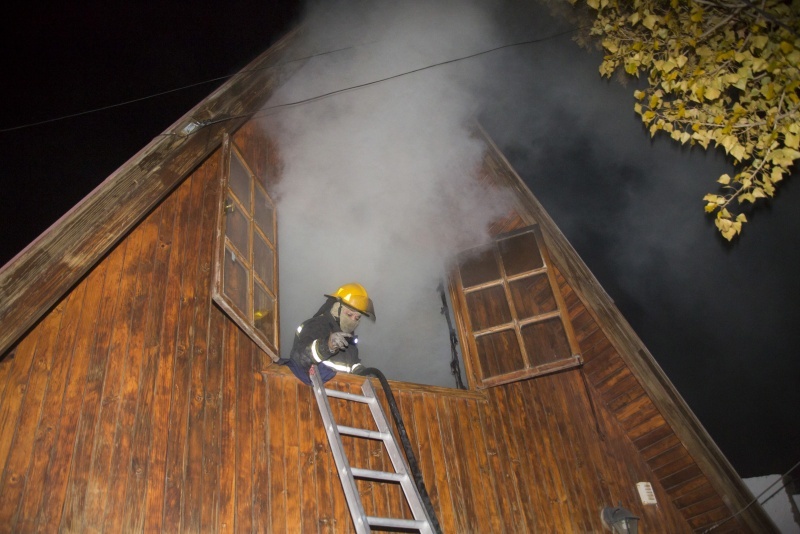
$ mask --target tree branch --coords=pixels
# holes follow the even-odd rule
[[[716,25],[705,32],[698,37],[698,41],[703,41],[710,35],[714,33],[721,27],[727,24],[734,18],[738,15],[742,8],[740,8],[735,10]]]

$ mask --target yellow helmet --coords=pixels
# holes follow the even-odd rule
[[[357,283],[349,283],[339,287],[333,295],[324,295],[327,297],[334,298],[340,302],[360,312],[369,317],[374,318],[375,314],[372,300],[370,299],[366,290],[363,286]]]

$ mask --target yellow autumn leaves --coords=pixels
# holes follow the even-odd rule
[[[620,68],[633,77],[646,74],[648,83],[645,89],[635,91],[635,110],[653,136],[662,131],[681,144],[721,147],[732,159],[737,171],[734,176],[724,175],[718,179],[718,191],[704,196],[705,211],[714,215],[717,228],[728,241],[740,233],[747,219],[741,211],[742,205],[774,196],[777,184],[788,174],[800,155],[800,14],[798,8],[780,0],[764,0],[756,4],[746,0],[674,0],[668,1],[646,0],[619,1],[607,0],[585,0],[594,15],[590,34],[600,39],[605,55],[599,70],[601,75],[610,76]]]

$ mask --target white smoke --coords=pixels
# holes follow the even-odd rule
[[[453,254],[487,240],[487,224],[508,210],[508,196],[480,185],[476,175],[485,146],[469,134],[477,103],[466,82],[482,74],[462,64],[429,69],[289,108],[267,117],[267,128],[277,141],[284,167],[278,191],[281,325],[282,355],[289,355],[295,326],[315,312],[324,297],[343,283],[360,282],[374,299],[378,320],[374,323],[363,320],[359,329],[361,358],[367,366],[379,367],[389,378],[451,387],[449,338],[437,287]],[[495,39],[489,19],[467,2],[414,2],[372,1],[339,3],[318,8],[310,14],[304,47],[313,52],[355,47],[311,59],[278,92],[267,105],[271,107],[378,80],[446,60],[483,47]]]

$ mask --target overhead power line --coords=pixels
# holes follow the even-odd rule
[[[296,62],[360,47],[365,45],[355,45],[322,52],[299,58],[293,59],[281,64],[241,71],[231,75],[221,76],[122,102],[43,120],[0,129],[0,133],[4,133],[43,125],[55,122],[108,110],[159,97],[164,95],[182,91],[203,85],[231,78],[238,75],[244,75],[268,69],[278,68]],[[343,88],[297,101],[271,106],[263,109],[258,113],[317,101],[337,94],[359,89],[423,71],[469,59],[504,49],[538,43],[553,39],[577,31],[581,27],[576,27],[555,34],[540,38],[501,45],[471,54],[447,60],[404,72],[384,78]],[[239,118],[248,115],[237,115],[202,121],[198,121],[201,126],[205,126]]]
[[[499,50],[542,42],[573,33],[583,27],[575,27],[545,37],[502,45],[471,54],[439,62],[368,82],[350,86],[296,101],[265,107],[252,116],[258,117],[267,115],[269,111],[301,105],[317,101],[339,94],[360,89],[431,69],[466,60],[491,53]],[[207,126],[227,121],[250,116],[250,114],[240,114],[202,121],[198,121],[201,126]]]
[[[776,494],[774,493],[769,496],[763,501],[759,502],[759,499],[768,491],[779,482],[783,483],[776,491],[776,492],[783,488],[787,483],[785,480],[787,476],[799,466],[800,466],[800,461],[799,461],[791,467],[788,471],[781,476],[779,478],[751,500],[748,504],[735,513],[715,523],[703,531],[703,534],[705,534],[717,528],[723,524],[736,517],[742,513],[758,501],[760,505],[762,505],[772,498]]]
[[[59,121],[95,113],[155,98],[165,95],[186,90],[203,85],[229,79],[237,75],[253,73],[268,69],[275,68],[290,64],[294,62],[303,61],[316,57],[330,54],[357,47],[351,46],[338,49],[322,52],[299,58],[293,59],[281,64],[240,71],[230,75],[220,76],[176,88],[163,91],[118,103],[73,113],[43,120],[0,129],[0,133],[8,132],[42,125]]]

